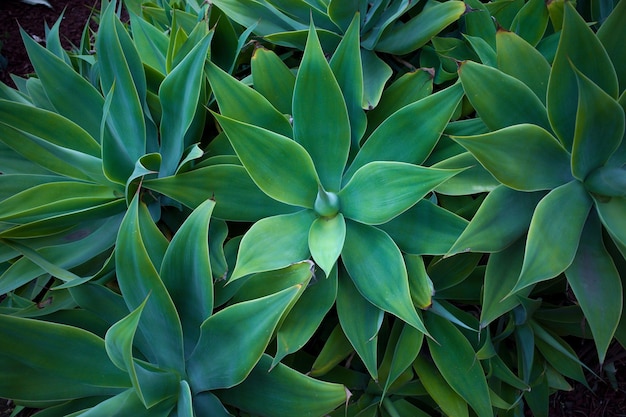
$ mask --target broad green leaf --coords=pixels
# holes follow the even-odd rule
[[[521,124],[503,128],[494,132],[473,136],[456,136],[452,138],[468,149],[485,168],[497,179],[503,184],[514,189],[524,191],[535,191],[555,188],[572,180],[570,165],[570,155],[556,139],[547,131],[538,126],[530,124]]]
[[[350,147],[350,123],[346,106],[341,89],[325,57],[313,26],[311,26],[304,54],[297,75],[294,89],[293,106],[293,124],[295,140],[306,149],[314,164],[323,187],[328,191],[337,192],[340,187],[342,174],[347,160]]]
[[[335,267],[327,277],[313,277],[308,286],[279,327],[277,333],[277,352],[273,362],[273,367],[286,356],[299,350],[306,344],[320,325],[323,319],[334,304],[337,296],[337,268]]]
[[[524,5],[516,15],[511,25],[510,30],[521,38],[525,40],[532,46],[536,46],[543,37],[547,28],[549,20],[549,14],[547,6],[545,2],[541,0],[530,0]]]
[[[20,155],[27,159],[29,163],[34,163],[47,170],[65,176],[85,181],[94,181],[104,184],[111,184],[104,175],[102,167],[102,161],[99,157],[73,149],[69,146],[83,147],[78,138],[75,144],[56,143],[59,138],[59,131],[76,138],[82,137],[91,140],[82,129],[62,117],[43,110],[37,110],[33,107],[27,106],[20,108],[14,105],[4,106],[7,102],[0,101],[0,112],[8,111],[23,121],[15,124],[11,117],[1,113],[0,132],[1,141],[16,152],[16,156]],[[38,173],[32,169],[27,168],[24,164],[20,164],[22,172]],[[89,153],[99,153],[99,148],[94,148],[89,144]],[[33,123],[33,119],[42,123]],[[6,167],[5,172],[10,172]]]
[[[160,269],[160,276],[180,316],[186,353],[188,355],[196,344],[200,334],[200,326],[213,312],[213,279],[210,262],[208,237],[209,233],[209,221],[215,202],[211,200],[207,200],[192,212],[171,240]]]
[[[578,103],[578,89],[576,72],[573,67],[577,69],[614,99],[618,97],[618,83],[616,74],[610,59],[599,40],[570,3],[564,3],[563,27],[548,86],[547,105],[549,119],[553,129],[559,139],[567,149],[571,149],[575,133],[575,128]]]
[[[393,71],[375,52],[361,48],[361,59],[363,67],[364,89],[362,107],[367,110],[371,109],[377,106],[383,93],[386,82],[391,78]]]
[[[604,165],[619,146],[625,133],[625,121],[624,110],[615,99],[610,96],[583,74],[575,69],[578,86],[578,104],[572,148],[572,171],[575,177],[582,181],[595,169]]]
[[[359,43],[359,15],[355,14],[351,24],[344,35],[329,63],[333,73],[341,89],[346,105],[350,123],[351,145],[351,153],[354,153],[358,149],[360,140],[365,132],[367,123],[366,115],[362,108],[364,86],[363,83],[363,71]]]
[[[346,228],[344,216],[340,213],[331,218],[319,217],[313,221],[309,232],[308,239],[309,248],[314,261],[317,263],[327,276],[329,276],[339,257],[345,240]]]
[[[375,161],[367,164],[355,172],[354,176],[338,194],[341,204],[341,211],[345,217],[366,224],[380,224],[385,223],[404,212],[412,206],[429,192],[449,178],[460,172],[460,170],[445,170],[423,167],[406,163],[385,161]]]
[[[336,307],[340,325],[345,335],[365,365],[372,378],[376,381],[378,380],[377,352],[378,346],[378,333],[382,324],[384,313],[382,310],[372,304],[360,294],[350,278],[342,271],[339,275]]]
[[[375,46],[376,51],[390,53],[396,55],[402,55],[414,51],[426,44],[429,40],[451,24],[459,19],[462,14],[466,12],[466,7],[464,3],[460,1],[449,1],[442,3],[432,2],[432,4],[403,25],[399,20],[396,25],[391,26],[384,32]]]
[[[158,71],[162,74],[166,74],[166,58],[169,41],[168,35],[160,30],[155,26],[149,23],[134,12],[130,12],[129,16],[133,33],[133,38],[143,62],[147,65]]]
[[[499,30],[496,35],[498,69],[505,73],[518,79],[528,86],[536,95],[545,106],[546,100],[547,88],[551,67],[547,60],[543,57],[539,51],[521,37],[512,32]]]
[[[281,203],[269,197],[259,189],[252,180],[243,166],[228,164],[204,167],[169,177],[147,180],[142,183],[147,188],[163,194],[179,202],[192,209],[197,207],[209,198],[217,202],[213,216],[220,219],[238,221],[255,221],[268,216],[292,212],[299,210],[299,208]]]
[[[135,391],[145,406],[149,408],[176,392],[178,381],[174,375],[161,372],[150,371],[135,363],[133,356],[133,341],[142,312],[149,297],[133,311],[111,327],[107,332],[105,338],[105,347],[110,360],[119,368],[128,372]]]
[[[577,252],[571,265],[566,269],[565,273],[568,282],[583,312],[591,330],[597,348],[600,364],[604,363],[607,351],[612,340],[622,314],[623,303],[622,284],[619,273],[602,240],[602,229],[601,224],[597,216],[591,215],[587,221],[583,230]]]
[[[113,395],[131,386],[127,374],[118,369],[107,357],[104,340],[85,330],[65,325],[29,319],[0,315],[0,333],[6,342],[0,355],[3,376],[0,380],[0,395],[19,401],[57,401],[90,396]],[[46,358],[35,362],[33,358]]]
[[[493,191],[497,186],[502,185],[493,176],[490,172],[483,167],[470,152],[461,152],[461,153],[443,160],[432,165],[432,168],[445,169],[463,169],[463,171],[448,180],[437,187],[435,191],[440,194],[452,196],[462,196],[470,194],[475,194]],[[424,165],[429,165],[427,160]]]
[[[524,254],[524,243],[523,238],[519,240],[506,248],[490,255],[488,260],[484,278],[483,296],[482,297],[483,303],[480,316],[480,325],[481,329],[485,328],[492,322],[515,308],[519,303],[518,297],[511,297],[505,298],[511,291],[514,287],[519,277],[521,271]],[[526,288],[518,293],[519,297],[527,297],[532,288]],[[511,207],[509,206],[499,206],[502,207]]]
[[[256,48],[251,59],[251,66],[254,89],[259,92],[279,111],[284,114],[291,114],[292,110],[292,100],[295,81],[295,76],[275,52],[262,47]],[[253,115],[258,113],[260,109],[254,108]],[[231,90],[229,97],[233,94]]]
[[[257,23],[256,33],[262,36],[273,33],[287,31],[295,29],[306,29],[305,25],[287,16],[266,2],[262,3],[255,0],[218,0],[213,3],[229,17],[246,28]]]
[[[138,193],[133,199],[128,211],[121,224],[116,246],[116,263],[117,281],[129,309],[134,310],[150,295],[139,324],[140,331],[152,342],[152,352],[144,352],[150,361],[164,369],[173,369],[183,374],[185,368],[184,361],[182,328],[178,314],[170,296],[149,256],[141,234],[139,224],[140,206]]]
[[[12,242],[8,240],[0,240],[4,244],[20,253],[27,259],[47,273],[55,277],[64,281],[70,281],[81,278],[75,274],[49,261],[40,255],[37,251],[30,248],[17,242]]]
[[[353,20],[355,12],[360,10],[359,7],[359,0],[345,0],[340,2],[334,1],[329,2],[328,9],[328,15],[333,22],[343,31],[345,32]]]
[[[481,37],[474,36],[470,36],[466,34],[463,34],[463,37],[467,40],[469,44],[479,57],[481,63],[488,66],[496,68],[497,64],[497,59],[495,50],[486,40]],[[494,26],[490,24],[491,28]]]
[[[61,182],[46,183],[30,188],[0,202],[0,221],[9,221],[19,223],[24,223],[66,213],[77,211],[105,203],[114,201],[119,198],[112,189],[104,186],[80,182],[65,181]]]
[[[283,268],[293,263],[308,259],[310,255],[308,241],[309,231],[316,216],[311,210],[303,210],[296,213],[265,218],[255,223],[243,237],[237,258],[236,264],[230,279],[232,281],[253,273]]]
[[[459,76],[468,99],[486,125],[492,130],[496,130],[523,123],[531,123],[550,130],[545,106],[531,88],[518,79],[506,74],[500,70],[470,61],[465,61],[459,68]],[[500,91],[507,91],[507,94],[501,94]]]
[[[411,365],[418,356],[424,339],[424,334],[411,326],[400,322],[395,322],[401,324],[401,331],[396,343],[390,347],[391,361],[383,390],[385,394],[393,383],[408,369],[410,369]]]
[[[493,50],[495,50],[495,45],[496,25],[494,19],[485,4],[484,4],[478,0],[466,0],[467,8],[461,19],[465,26],[464,30],[466,34],[475,39],[480,39],[489,47]],[[496,21],[500,24],[499,20]]]
[[[626,218],[623,216],[626,211],[626,197],[614,197],[608,200],[599,198],[595,198],[595,206],[602,222],[608,231],[615,240],[623,245],[626,245]]]
[[[200,338],[195,349],[189,358],[187,371],[193,392],[198,392],[232,387],[242,382],[250,373],[261,357],[269,342],[281,316],[300,290],[299,285],[265,297],[232,305],[211,316],[202,324]]]
[[[466,220],[426,199],[422,199],[403,213],[379,227],[390,235],[394,241],[403,252],[418,255],[439,255],[447,253],[453,244],[459,237],[468,224]]]
[[[494,415],[489,396],[489,390],[483,369],[470,343],[461,332],[449,321],[434,314],[428,314],[426,318],[426,324],[432,335],[433,339],[426,339],[435,364],[443,377],[453,390],[458,394],[472,407],[479,417],[490,417]]]
[[[257,186],[269,196],[278,201],[303,207],[312,208],[318,191],[318,176],[313,162],[306,149],[296,142],[288,138],[265,129],[221,116],[215,115],[225,131],[233,147],[244,166]]]
[[[366,137],[369,137],[372,132],[386,119],[394,113],[404,107],[426,97],[432,93],[433,85],[433,73],[426,69],[417,69],[401,76],[384,90],[377,106],[367,112],[367,126]]]
[[[522,236],[528,229],[534,211],[537,204],[544,196],[545,192],[520,192],[509,188],[501,184],[488,194],[469,224],[450,249],[448,255],[469,251],[474,252],[498,252],[506,248]]]
[[[417,313],[411,299],[406,268],[400,251],[391,238],[383,231],[374,227],[354,222],[348,220],[346,239],[342,253],[342,258],[346,269],[360,293],[375,306],[398,317],[418,330],[427,334],[421,319]]]
[[[519,279],[512,293],[534,284],[554,277],[566,270],[572,262],[576,253],[583,228],[592,204],[592,200],[583,187],[578,181],[572,181],[553,190],[544,197],[538,204],[533,215],[528,234],[523,265]]]
[[[428,393],[446,415],[464,417],[469,416],[468,405],[466,401],[455,391],[443,377],[433,362],[422,356],[418,356],[413,363],[413,368]]]
[[[212,63],[207,63],[206,71],[222,115],[235,120],[274,132],[289,138],[293,137],[293,130],[287,118],[280,112],[259,92],[249,87],[231,76]],[[291,113],[290,109],[287,114]]]
[[[424,162],[435,146],[463,95],[462,86],[458,84],[410,104],[397,111],[382,122],[378,128],[373,132],[360,150],[344,176],[344,184],[350,180],[358,169],[370,162],[377,161],[394,161],[420,164]]]
[[[584,182],[584,186],[589,192],[602,198],[621,197],[626,197],[626,168],[613,166],[609,165],[605,165],[592,171],[586,178]]]
[[[223,402],[254,414],[276,417],[291,417],[295,416],[314,417],[325,415],[347,401],[348,391],[341,385],[317,380],[302,374],[284,365],[280,364],[272,368],[272,357],[264,355],[243,383],[226,390],[216,392],[218,396]]]
[[[204,391],[193,396],[193,409],[196,416],[203,416],[228,417],[232,417],[232,414],[229,413],[219,399],[214,394],[209,391]]]
[[[619,92],[622,93],[626,90],[626,53],[619,41],[620,36],[614,35],[624,30],[622,23],[626,15],[626,4],[618,2],[612,12],[600,27],[597,33],[597,37],[603,45],[608,54],[611,59],[617,74],[619,82]]]
[[[96,48],[99,58],[99,65],[102,87],[107,94],[107,101],[103,118],[102,154],[105,172],[113,181],[124,183],[133,170],[135,161],[146,152],[147,131],[142,102],[142,97],[146,91],[145,77],[139,56],[128,34],[114,13],[114,7],[108,7],[101,17],[100,28],[96,41]],[[140,73],[136,67],[142,68]]]
[[[175,398],[169,398],[157,404],[149,409],[141,402],[134,389],[129,389],[100,403],[94,407],[82,412],[72,414],[67,417],[122,417],[131,415],[138,417],[168,417],[175,405]]]
[[[404,259],[406,266],[408,275],[410,292],[412,300],[415,306],[423,310],[431,308],[433,303],[433,297],[435,293],[434,285],[426,270],[423,258],[419,255],[408,254],[404,254]]]
[[[159,96],[162,112],[160,128],[160,150],[163,160],[160,176],[167,176],[173,174],[177,168],[186,146],[183,139],[193,120],[200,96],[201,86],[204,82],[204,66],[212,36],[212,32],[201,40],[193,49],[165,78],[159,87]]]
[[[345,334],[340,324],[338,323],[331,332],[311,367],[311,371],[307,374],[314,377],[319,377],[324,375],[331,371],[343,360],[355,351]],[[368,375],[366,379],[370,379]]]
[[[71,67],[52,53],[36,42],[21,29],[22,39],[28,53],[29,59],[42,83],[48,97],[59,114],[66,117],[87,131],[91,137],[99,140],[100,123],[102,118],[102,108],[105,100],[100,93],[84,78]],[[69,101],[68,97],[73,97]]]
[[[298,285],[306,287],[313,278],[314,270],[314,264],[308,260],[304,260],[280,269],[257,273],[247,278],[230,299],[229,304],[253,300],[277,293],[285,289]]]

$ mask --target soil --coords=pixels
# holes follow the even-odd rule
[[[36,39],[45,39],[45,22],[51,27],[63,12],[63,17],[60,30],[62,43],[68,50],[79,43],[84,26],[88,21],[93,10],[99,10],[101,0],[49,0],[52,8],[40,5],[34,6],[15,0],[0,0],[0,54],[6,61],[0,57],[0,81],[13,87],[9,73],[24,77],[33,71],[22,43],[19,27],[21,26],[28,34]],[[616,366],[612,381],[608,374],[592,364],[598,362],[593,353],[593,347],[588,341],[576,347],[580,357],[586,363],[603,378],[602,380],[589,376],[589,390],[581,384],[575,384],[572,391],[554,393],[550,401],[549,417],[626,417],[626,352],[619,344],[612,347],[606,360]],[[9,417],[14,405],[9,401],[0,399],[0,417]],[[31,416],[35,410],[23,410],[17,417]]]

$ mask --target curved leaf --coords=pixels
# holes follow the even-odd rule
[[[213,280],[210,261],[208,236],[210,216],[215,205],[214,201],[208,200],[193,211],[173,237],[166,251],[160,270],[160,276],[180,316],[183,333],[186,354],[190,353],[199,338],[201,323],[211,315],[213,310]]]
[[[532,123],[550,131],[550,125],[547,118],[546,109],[542,102],[530,88],[521,81],[497,69],[470,61],[465,61],[459,68],[459,77],[470,102],[486,125],[492,130],[496,130],[523,123]],[[505,90],[508,94],[500,94]]]
[[[377,161],[369,163],[358,170],[347,184],[338,194],[341,204],[341,211],[345,217],[366,224],[382,224],[392,219],[405,211],[444,181],[460,172],[460,170],[445,170],[423,167],[401,162]]]
[[[468,406],[466,401],[447,383],[433,362],[419,355],[413,364],[413,368],[429,394],[445,414],[454,416],[465,417],[469,416]]]
[[[290,139],[265,129],[218,115],[215,115],[226,133],[239,158],[255,183],[269,196],[278,201],[303,207],[312,208],[317,194],[319,180],[311,157],[301,145]]]
[[[460,395],[474,410],[479,417],[490,417],[494,415],[490,400],[489,390],[483,369],[470,343],[461,332],[449,321],[434,314],[428,314],[426,318],[426,324],[432,335],[434,340],[426,339],[433,359],[442,376],[454,391]]]
[[[418,330],[427,334],[421,319],[417,313],[411,299],[407,271],[400,251],[390,237],[380,229],[348,220],[346,239],[342,253],[342,259],[346,268],[356,287],[363,296],[374,305],[383,310],[395,315]]]
[[[520,290],[538,282],[552,278],[566,270],[572,262],[576,253],[583,228],[593,202],[582,185],[577,181],[572,181],[551,191],[538,204],[533,215],[528,234],[523,265],[519,279],[512,293]]]
[[[572,264],[566,269],[565,274],[569,283],[590,327],[597,348],[600,364],[604,363],[607,351],[622,316],[623,302],[622,284],[619,273],[602,240],[602,231],[601,224],[597,216],[591,215],[582,232],[580,243]]]
[[[612,61],[616,71],[620,88],[619,90],[622,94],[626,89],[626,53],[623,47],[619,41],[620,36],[615,36],[620,30],[624,31],[622,23],[626,15],[626,4],[618,2],[609,16],[602,24],[596,35],[603,45]]]
[[[309,247],[313,259],[328,276],[335,265],[343,247],[346,231],[344,216],[340,213],[331,218],[320,217],[314,220],[311,226],[308,237]]]
[[[577,77],[572,65],[613,98],[618,98],[618,83],[616,74],[610,59],[599,40],[570,3],[564,1],[564,12],[563,27],[548,86],[547,104],[548,116],[553,129],[559,139],[567,149],[571,149],[575,132],[575,127],[578,101],[578,94]]]
[[[343,403],[347,401],[348,392],[342,385],[316,380],[291,369],[284,365],[280,364],[272,368],[272,358],[264,354],[261,359],[244,382],[227,390],[218,391],[217,395],[226,403],[255,414],[276,417],[291,417],[295,416],[310,417],[316,417],[327,414]]]
[[[311,210],[303,210],[299,212],[266,218],[256,222],[244,236],[241,242],[236,264],[229,281],[233,281],[249,274],[283,268],[293,263],[308,259],[310,255],[308,241],[309,231],[316,216]]]
[[[570,155],[550,133],[538,126],[530,124],[521,124],[504,128],[497,131],[475,136],[454,136],[453,139],[468,149],[485,168],[497,179],[503,184],[511,188],[523,191],[535,191],[555,188],[572,180],[570,165]]]
[[[301,286],[298,285],[268,296],[232,305],[208,318],[202,325],[200,338],[196,347],[189,359],[187,371],[192,390],[198,392],[232,387],[242,382],[248,375],[262,356],[283,313],[299,292]]]
[[[350,147],[350,122],[348,118],[348,111],[339,85],[325,57],[313,26],[311,26],[303,58],[296,79],[293,102],[293,124],[295,140],[304,147],[310,156],[319,175],[322,186],[328,191],[335,192],[339,190],[342,174],[347,160]]]
[[[291,114],[292,110],[292,100],[295,81],[295,76],[275,52],[261,47],[256,48],[251,59],[251,67],[254,89],[259,92],[279,111],[284,114]],[[255,108],[252,114],[258,114],[259,109]],[[257,123],[251,123],[257,125],[264,126]]]
[[[614,239],[623,245],[626,245],[626,219],[624,215],[626,211],[626,197],[614,197],[608,200],[596,198],[595,201],[595,206],[602,222],[608,231]]]

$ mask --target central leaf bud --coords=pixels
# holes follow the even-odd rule
[[[320,186],[314,205],[314,209],[317,214],[323,217],[334,217],[339,211],[340,205],[339,198],[336,193],[324,191]]]

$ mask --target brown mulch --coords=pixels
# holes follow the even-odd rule
[[[20,26],[30,35],[41,39],[45,37],[44,21],[51,27],[65,9],[60,31],[63,44],[68,49],[79,44],[84,26],[93,10],[98,10],[100,0],[48,0],[53,8],[29,5],[16,0],[0,0],[0,53],[7,61],[7,68],[0,68],[0,81],[13,86],[9,73],[24,76],[33,71],[22,43],[19,31]],[[588,378],[591,391],[580,384],[574,384],[574,389],[569,392],[557,392],[550,399],[550,417],[626,417],[626,355],[624,349],[617,345],[613,346],[606,361],[613,361],[615,368],[614,381],[610,380],[609,375],[593,365],[594,361],[588,342],[576,347],[582,359],[604,379],[600,380],[593,377]],[[0,399],[0,417],[9,417],[14,407],[10,401]],[[33,410],[24,410],[17,417],[32,416]]]

